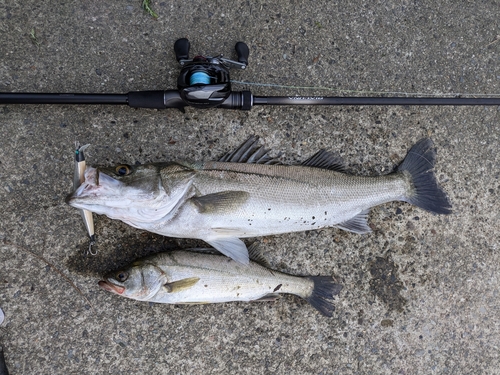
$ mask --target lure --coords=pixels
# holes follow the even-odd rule
[[[73,185],[74,190],[78,189],[85,179],[84,175],[86,168],[86,163],[84,154],[84,150],[90,145],[88,144],[80,147],[77,143],[75,153],[75,171]],[[92,247],[95,243],[94,223],[93,220],[92,212],[81,208],[80,212],[86,229],[90,239],[88,250],[85,254],[95,255],[98,253],[92,250]]]

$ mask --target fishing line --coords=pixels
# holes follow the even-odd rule
[[[417,97],[421,96],[426,97],[432,96],[433,97],[500,97],[500,94],[462,93],[436,93],[432,94],[419,92],[384,91],[360,90],[339,89],[322,86],[307,86],[289,85],[285,85],[270,83],[265,83],[231,80],[231,83],[243,85],[254,86],[289,89],[316,90],[326,91],[340,93],[364,94],[385,95],[400,95],[406,97]]]

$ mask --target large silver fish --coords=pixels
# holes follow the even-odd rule
[[[240,238],[262,236],[330,227],[336,227],[356,233],[366,233],[371,231],[366,220],[371,207],[395,200],[409,202],[434,213],[447,214],[451,212],[451,205],[444,191],[438,186],[433,170],[436,154],[431,139],[423,139],[413,146],[404,160],[394,173],[372,177],[351,175],[341,172],[339,160],[327,151],[321,150],[300,165],[279,165],[267,155],[267,150],[257,145],[257,137],[252,137],[235,151],[226,155],[219,161],[197,162],[192,163],[183,161],[137,165],[119,165],[113,168],[87,168],[84,183],[66,199],[69,205],[121,220],[135,227],[171,237],[202,239],[224,254],[242,263],[248,263],[248,251]]]
[[[160,303],[179,304],[193,304],[238,301],[268,301],[276,299],[281,293],[293,294],[305,299],[325,316],[332,316],[334,306],[331,300],[341,291],[342,286],[335,283],[331,276],[298,277],[271,270],[251,260],[247,266],[222,256],[204,253],[195,253],[188,251],[176,251],[156,254],[135,262],[121,270],[108,274],[98,283],[103,289],[131,299]],[[257,250],[253,244],[249,249],[251,257]]]

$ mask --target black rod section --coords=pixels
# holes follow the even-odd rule
[[[495,105],[500,105],[500,98],[462,98],[458,97],[452,98],[424,97],[417,98],[407,97],[329,97],[307,96],[253,96],[253,105],[427,105],[453,105],[457,106],[464,105],[482,105],[486,106]]]
[[[128,94],[90,94],[68,93],[0,93],[0,104],[119,104],[128,104]]]

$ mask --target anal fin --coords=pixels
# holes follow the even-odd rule
[[[258,299],[251,301],[254,302],[272,302],[277,300],[281,298],[282,297],[278,294],[274,293],[269,293]]]
[[[362,211],[358,214],[352,218],[342,223],[335,225],[335,227],[348,231],[360,234],[370,233],[372,231],[368,224],[368,219],[369,209]]]

